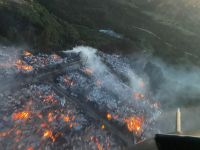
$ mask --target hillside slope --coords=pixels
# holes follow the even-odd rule
[[[200,65],[199,59],[200,55],[199,51],[200,45],[199,29],[196,27],[200,24],[197,19],[188,20],[183,18],[193,15],[197,17],[194,13],[196,9],[193,11],[188,11],[189,6],[187,6],[183,0],[175,0],[175,2],[163,3],[159,0],[150,1],[144,0],[140,1],[136,0],[84,0],[70,0],[66,1],[62,0],[0,0],[0,18],[2,23],[0,25],[0,39],[1,43],[9,44],[14,43],[19,44],[26,43],[33,48],[36,48],[42,50],[57,50],[69,48],[76,45],[87,45],[95,47],[108,52],[115,50],[126,53],[129,52],[145,52],[161,58],[170,63],[181,64],[189,63]],[[110,29],[124,36],[122,40],[99,32],[100,29]],[[182,10],[185,14],[182,18],[178,19],[174,16],[182,14],[176,11],[172,11],[177,7],[176,3],[180,4],[177,10]]]

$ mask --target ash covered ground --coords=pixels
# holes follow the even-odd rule
[[[155,81],[151,79],[152,71],[156,72],[156,80],[162,80],[162,75],[156,67],[152,67],[152,64],[145,62],[131,61],[129,57],[112,54],[106,54],[90,47],[85,47],[79,46],[72,50],[64,51],[59,54],[38,54],[34,55],[28,50],[19,51],[14,48],[8,48],[0,52],[0,79],[1,83],[0,92],[0,147],[6,150],[19,149],[33,150],[46,149],[95,149],[99,150],[118,149],[124,149],[138,142],[140,142],[160,132],[160,128],[156,125],[156,121],[159,117],[161,113],[162,102],[157,97],[155,88],[159,90],[159,86],[155,84]],[[141,66],[140,70],[137,66]],[[151,67],[150,72],[148,67]]]

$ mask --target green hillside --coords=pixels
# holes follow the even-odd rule
[[[179,64],[193,64],[200,65],[200,54],[199,50],[200,46],[199,40],[200,41],[198,25],[200,24],[195,13],[198,9],[191,10],[192,5],[183,5],[186,1],[180,0],[169,1],[172,3],[165,3],[161,0],[157,0],[149,2],[146,0],[90,0],[39,0],[0,0],[0,17],[1,21],[0,26],[0,40],[2,44],[26,44],[35,49],[46,51],[55,51],[72,47],[76,45],[87,45],[95,47],[108,52],[117,51],[124,53],[135,52],[145,52],[161,58],[170,63]],[[122,40],[99,32],[99,29],[110,29],[124,36]],[[184,16],[181,17],[181,11],[184,11]]]

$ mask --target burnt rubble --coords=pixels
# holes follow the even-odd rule
[[[0,88],[0,117],[0,147],[7,149],[28,149],[26,150],[44,149],[122,149],[144,139],[155,132],[154,123],[155,118],[160,112],[158,102],[152,98],[152,94],[149,90],[148,85],[142,77],[138,77],[134,72],[131,65],[128,64],[126,59],[122,59],[121,56],[104,54],[100,52],[95,55],[94,64],[90,65],[91,59],[80,52],[68,52],[61,55],[55,54],[48,55],[44,54],[33,55],[28,51],[24,51],[17,57],[6,55],[1,55],[0,77],[0,81],[5,84],[5,88]],[[2,59],[7,56],[9,59]]]
[[[31,85],[30,87],[22,89],[14,93],[5,93],[1,94],[1,100],[4,102],[1,111],[1,123],[2,129],[0,133],[1,148],[2,146],[6,149],[12,149],[14,146],[18,149],[25,149],[28,147],[32,147],[35,149],[42,149],[46,148],[55,149],[61,149],[65,148],[70,149],[80,149],[81,147],[84,149],[97,149],[97,147],[111,148],[116,149],[121,147],[112,135],[110,135],[106,130],[102,129],[101,124],[97,122],[89,117],[77,106],[67,99],[57,96],[53,91],[50,86],[46,85]]]

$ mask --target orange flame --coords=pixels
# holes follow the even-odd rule
[[[70,116],[69,114],[65,116],[63,114],[62,116],[64,121],[69,124],[69,127],[72,128],[73,126],[77,126],[77,123],[74,122],[75,118],[75,116]]]
[[[96,142],[96,143],[98,150],[103,150],[103,148],[99,142]]]
[[[30,112],[24,111],[23,112],[13,113],[12,115],[12,119],[15,120],[27,120],[30,116]]]
[[[70,121],[70,117],[68,116],[64,116],[64,118],[63,118],[65,122],[69,122]]]
[[[29,65],[25,65],[25,64],[22,60],[18,59],[20,60],[17,60],[15,64],[16,68],[24,71],[32,71],[33,69],[33,67]]]
[[[51,138],[53,142],[56,140],[54,136],[53,135],[52,131],[48,130],[45,130],[43,134],[43,137],[46,138]]]
[[[31,146],[26,149],[27,150],[34,150],[33,147],[32,148]]]
[[[102,147],[98,139],[98,138],[92,136],[91,139],[94,143],[95,141],[96,147],[97,145],[98,150],[103,150],[103,145]]]
[[[110,120],[112,119],[112,115],[109,113],[107,113],[106,117],[109,121]]]
[[[74,121],[75,120],[75,116],[68,114],[66,116],[64,115],[61,116],[65,122]]]
[[[105,129],[105,125],[103,123],[101,126],[101,129]]]
[[[144,120],[143,122],[143,118],[132,116],[134,117],[125,118],[124,120],[127,125],[128,130],[131,132],[135,132],[136,134],[140,134],[142,131],[142,127]]]

